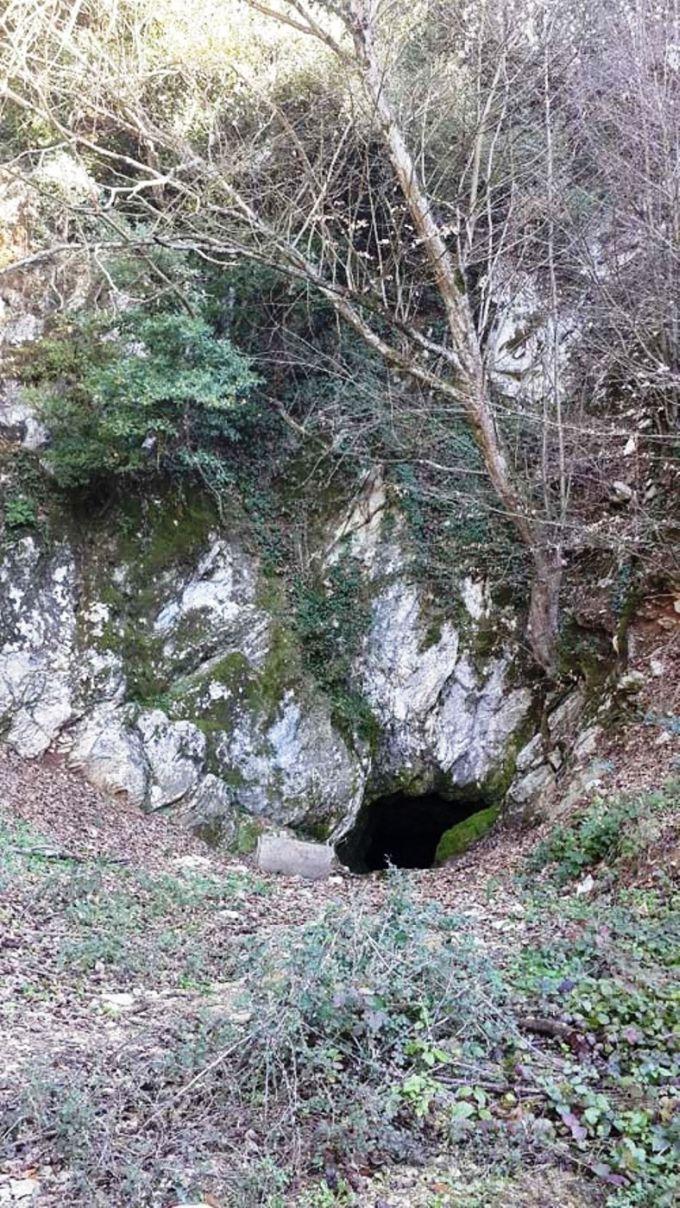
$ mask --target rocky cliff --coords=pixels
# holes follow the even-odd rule
[[[295,480],[281,509],[288,538],[272,557],[271,509],[261,490],[231,491],[225,499],[163,482],[96,500],[68,498],[53,487],[41,455],[49,436],[28,395],[8,371],[0,372],[0,737],[29,759],[55,748],[95,784],[148,810],[175,809],[216,840],[244,846],[263,825],[289,826],[304,836],[338,841],[350,830],[362,805],[397,792],[416,799],[432,794],[482,810],[503,805],[517,818],[526,817],[551,787],[562,759],[559,749],[581,717],[581,694],[549,696],[525,656],[521,607],[472,565],[451,566],[446,592],[433,593],[412,540],[398,487],[378,470],[340,475],[333,488],[304,462],[305,449],[294,448],[278,474]],[[16,276],[4,284],[0,310],[0,348],[29,350],[64,294],[73,310],[87,304],[88,281],[77,273],[51,295],[27,291]],[[530,327],[518,347],[515,332],[497,332],[499,372],[527,377],[544,354],[540,336]],[[25,194],[4,189],[3,230],[27,230]],[[506,345],[514,350],[506,366],[501,354]]]
[[[365,799],[400,789],[415,796],[429,791],[491,803],[500,800],[511,783],[519,750],[532,735],[534,695],[522,672],[516,615],[492,605],[483,582],[465,576],[448,615],[428,616],[428,597],[414,572],[398,509],[389,501],[380,477],[372,475],[343,514],[326,516],[317,546],[307,552],[333,627],[345,622],[333,616],[333,598],[344,575],[350,575],[362,624],[353,632],[349,679],[358,718],[339,718],[332,699],[308,666],[295,615],[280,578],[264,570],[244,513],[220,520],[207,499],[180,502],[170,493],[106,516],[64,525],[60,533],[19,526],[5,531],[0,564],[0,719],[5,741],[23,756],[34,757],[55,746],[95,784],[151,810],[180,806],[194,824],[212,828],[216,836],[234,840],[251,819],[286,824],[312,836],[337,837],[347,829]]]

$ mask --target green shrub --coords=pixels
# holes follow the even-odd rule
[[[619,860],[632,856],[644,843],[643,827],[648,817],[661,810],[677,810],[677,788],[670,784],[664,791],[635,797],[623,796],[607,801],[598,798],[569,825],[559,826],[536,848],[528,863],[529,871],[537,871],[549,865],[555,879],[562,884],[580,875],[586,870],[602,863],[613,867]]]
[[[46,459],[59,485],[66,488],[86,486],[95,480],[121,476],[132,477],[160,471],[197,478],[218,490],[231,480],[225,465],[225,453],[240,440],[245,426],[257,417],[251,398],[257,381],[246,359],[227,339],[217,337],[205,320],[181,314],[133,311],[121,316],[92,320],[58,329],[38,346],[30,364],[23,366],[22,379],[30,384],[52,438]]]
[[[36,527],[38,516],[36,503],[33,498],[24,494],[15,494],[9,496],[4,502],[4,521],[6,528],[11,530],[26,527]]]

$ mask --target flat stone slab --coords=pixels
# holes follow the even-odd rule
[[[256,854],[256,865],[263,871],[300,876],[311,880],[326,879],[333,868],[334,850],[330,845],[300,840],[282,832],[267,832],[259,836]]]

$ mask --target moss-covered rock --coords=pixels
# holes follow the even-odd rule
[[[435,863],[440,865],[463,853],[474,843],[485,835],[500,815],[500,805],[493,805],[471,815],[444,832],[437,847],[435,858]]]

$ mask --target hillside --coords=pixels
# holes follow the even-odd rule
[[[7,752],[0,766],[3,849],[2,1129],[7,1155],[0,1178],[0,1193],[7,1204],[213,1204],[413,1206],[651,1204],[674,1203],[677,1088],[672,1035],[677,1022],[677,882],[680,859],[677,786],[655,789],[656,779],[678,759],[676,737],[655,747],[664,757],[649,760],[649,726],[639,723],[608,739],[597,760],[597,783],[560,823],[517,837],[501,830],[440,871],[354,877],[340,870],[323,883],[264,874],[247,858],[221,856],[168,819],[144,819],[137,809],[101,796],[51,757],[30,765]]]
[[[672,1208],[680,1193],[677,949],[680,812],[680,12],[674,0],[9,0],[0,6],[0,1045],[0,1208]]]

